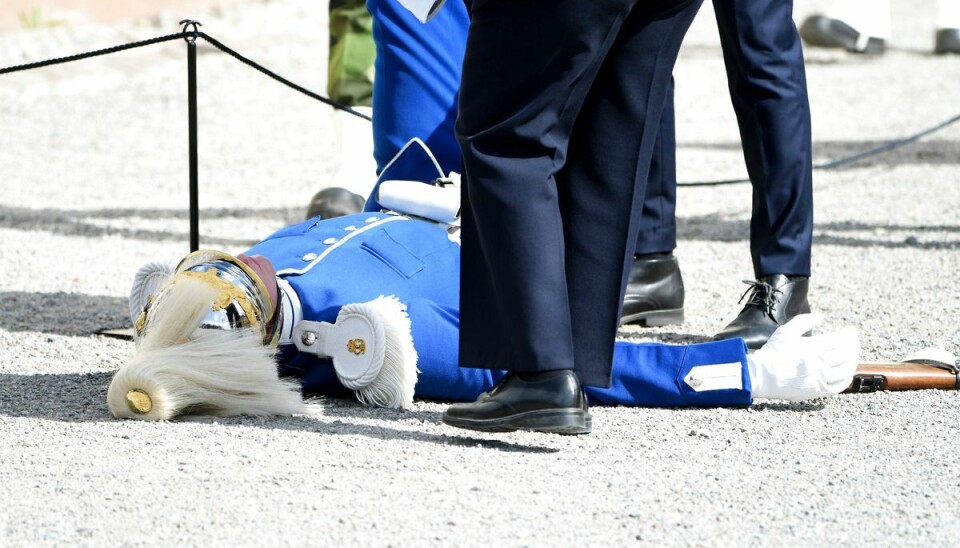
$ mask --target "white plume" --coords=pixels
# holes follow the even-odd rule
[[[298,382],[279,379],[273,348],[262,345],[255,331],[247,330],[237,332],[199,329],[199,325],[216,295],[216,290],[196,279],[180,277],[168,281],[160,290],[167,293],[150,309],[144,334],[138,341],[133,358],[113,376],[107,395],[109,409],[116,417],[150,420],[166,420],[180,414],[194,413],[225,416],[234,415],[287,415],[314,412],[303,402]]]

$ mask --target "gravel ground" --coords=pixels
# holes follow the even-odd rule
[[[0,79],[0,546],[203,545],[815,545],[953,546],[960,535],[960,473],[949,464],[960,449],[960,400],[955,392],[878,393],[796,404],[763,401],[745,410],[594,408],[595,433],[580,438],[532,434],[475,435],[441,425],[442,403],[422,402],[406,413],[367,409],[348,401],[325,401],[321,418],[185,420],[154,424],[111,419],[104,401],[109,378],[131,352],[132,343],[96,336],[97,328],[126,324],[126,295],[134,269],[150,259],[182,256],[188,249],[185,47],[175,42]],[[815,175],[816,225],[811,305],[826,315],[825,330],[851,324],[860,329],[864,360],[896,358],[931,344],[960,353],[960,281],[960,131],[959,124],[888,154]],[[310,196],[328,183],[349,148],[341,150],[336,118],[328,108],[281,86],[200,44],[201,244],[235,252],[302,214]],[[816,160],[835,158],[924,128],[956,115],[960,57],[932,57],[933,4],[896,1],[892,51],[877,60],[822,50],[807,50]],[[212,13],[166,15],[136,24],[51,29],[0,35],[0,66],[175,32],[178,17],[194,15],[208,33],[312,89],[323,90],[326,53],[326,3],[276,0],[236,5]],[[743,279],[752,277],[748,253],[749,185],[680,190],[680,259],[687,285],[686,324],[653,330],[625,329],[623,337],[691,343],[708,337],[736,315]],[[709,5],[694,25],[676,71],[680,178],[691,181],[740,176],[744,169]],[[828,3],[812,0],[797,7],[797,20]]]

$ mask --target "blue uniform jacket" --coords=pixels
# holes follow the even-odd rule
[[[246,252],[266,256],[274,265],[279,275],[295,290],[301,302],[303,319],[334,323],[342,305],[370,301],[381,295],[394,295],[407,306],[418,363],[419,375],[414,395],[420,398],[454,401],[473,401],[482,392],[492,388],[503,372],[459,367],[458,358],[460,246],[442,225],[406,216],[374,211],[326,220],[315,218],[280,230]],[[591,403],[673,407],[747,405],[751,402],[744,341],[740,339],[688,345],[616,342],[611,384],[608,388],[586,387]],[[293,345],[281,345],[282,373],[299,377],[305,394],[348,395],[337,379],[330,361],[297,352]],[[393,179],[431,181],[443,174],[424,144],[413,140],[383,171],[380,180]]]

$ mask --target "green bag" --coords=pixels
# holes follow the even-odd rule
[[[327,89],[328,94],[333,100],[353,106],[370,106],[372,102],[372,95],[376,53],[372,33],[373,20],[366,8],[364,0],[330,0],[329,11],[330,38]]]

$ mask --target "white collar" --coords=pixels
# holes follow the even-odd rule
[[[282,308],[281,325],[279,327],[279,340],[278,344],[282,345],[289,344],[293,344],[292,337],[294,326],[303,319],[302,306],[298,295],[292,286],[285,279],[278,277],[277,281],[279,292],[280,305]]]

